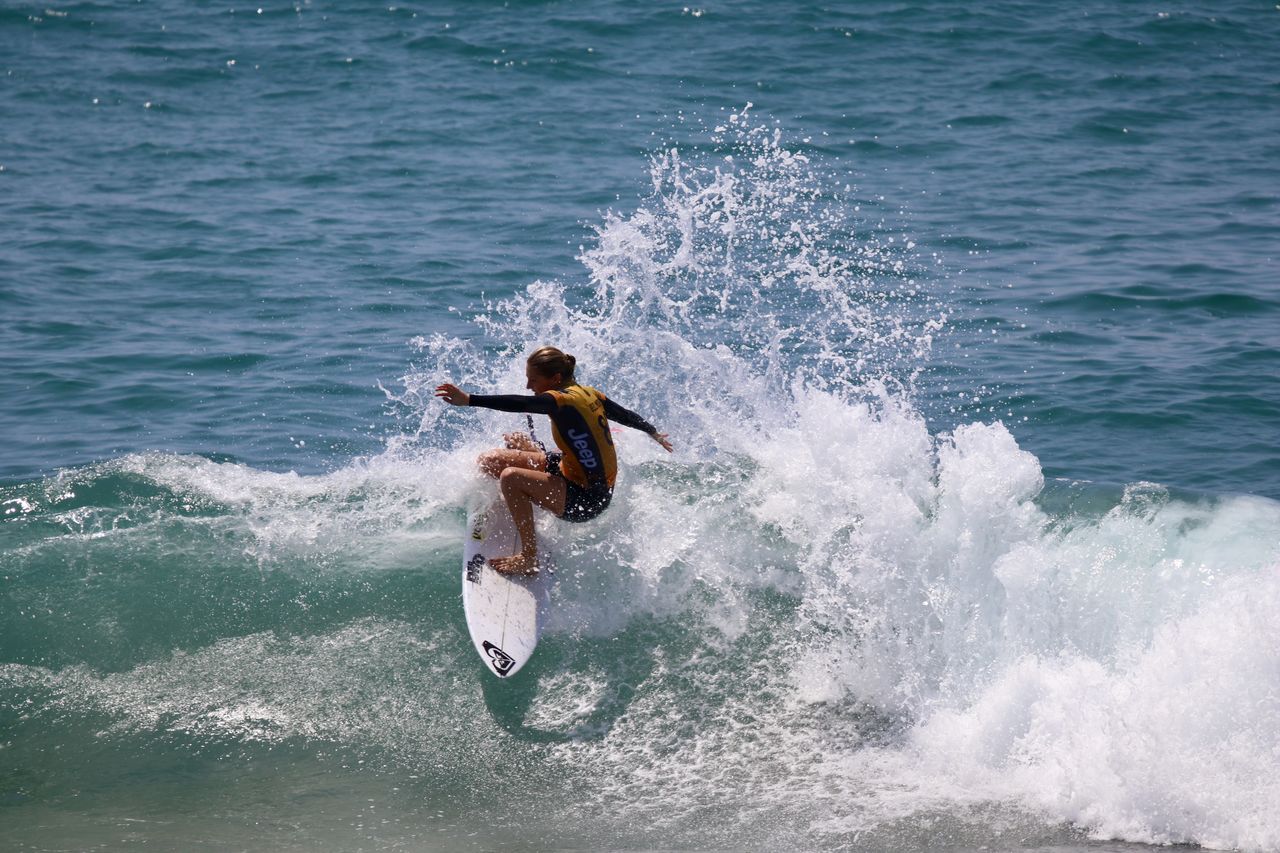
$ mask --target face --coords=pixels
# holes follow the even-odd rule
[[[531,390],[535,395],[559,388],[563,384],[562,375],[558,373],[548,377],[537,372],[532,366],[527,364],[526,367],[527,389]]]

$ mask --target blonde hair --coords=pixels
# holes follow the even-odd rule
[[[574,382],[574,371],[576,363],[576,358],[563,352],[557,348],[550,346],[543,346],[529,356],[527,362],[539,375],[549,378],[557,374],[561,375],[563,382]]]

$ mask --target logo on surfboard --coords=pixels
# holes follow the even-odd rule
[[[483,647],[491,662],[496,672],[500,676],[505,676],[508,671],[514,666],[515,660],[508,655],[501,649],[488,641],[483,641]]]
[[[481,569],[484,565],[485,559],[483,555],[477,554],[472,557],[466,564],[466,580],[472,583],[479,584],[481,577]]]

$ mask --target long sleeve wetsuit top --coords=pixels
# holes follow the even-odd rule
[[[637,414],[608,399],[605,395],[593,387],[571,384],[562,389],[534,395],[469,395],[469,405],[504,411],[548,415],[551,419],[553,440],[564,455],[560,468],[562,475],[568,480],[586,488],[603,484],[612,490],[617,470],[616,455],[609,427],[609,420],[653,435],[657,429]]]

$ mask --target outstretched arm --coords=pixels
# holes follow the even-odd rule
[[[658,433],[657,429],[639,415],[625,408],[608,398],[603,398],[603,403],[606,415],[611,421],[639,430],[648,434],[669,452],[674,450],[666,434]]]
[[[554,398],[548,394],[530,395],[487,395],[471,394],[468,405],[475,407],[483,407],[508,412],[551,415],[556,409],[557,405]]]
[[[556,409],[556,403],[550,395],[543,394],[534,396],[522,395],[488,395],[470,394],[446,382],[436,388],[435,396],[444,400],[451,405],[482,407],[509,412],[540,414],[550,414]]]
[[[435,396],[444,400],[451,405],[458,406],[468,406],[470,395],[460,389],[456,386],[449,383],[445,383],[438,386],[435,390]]]

